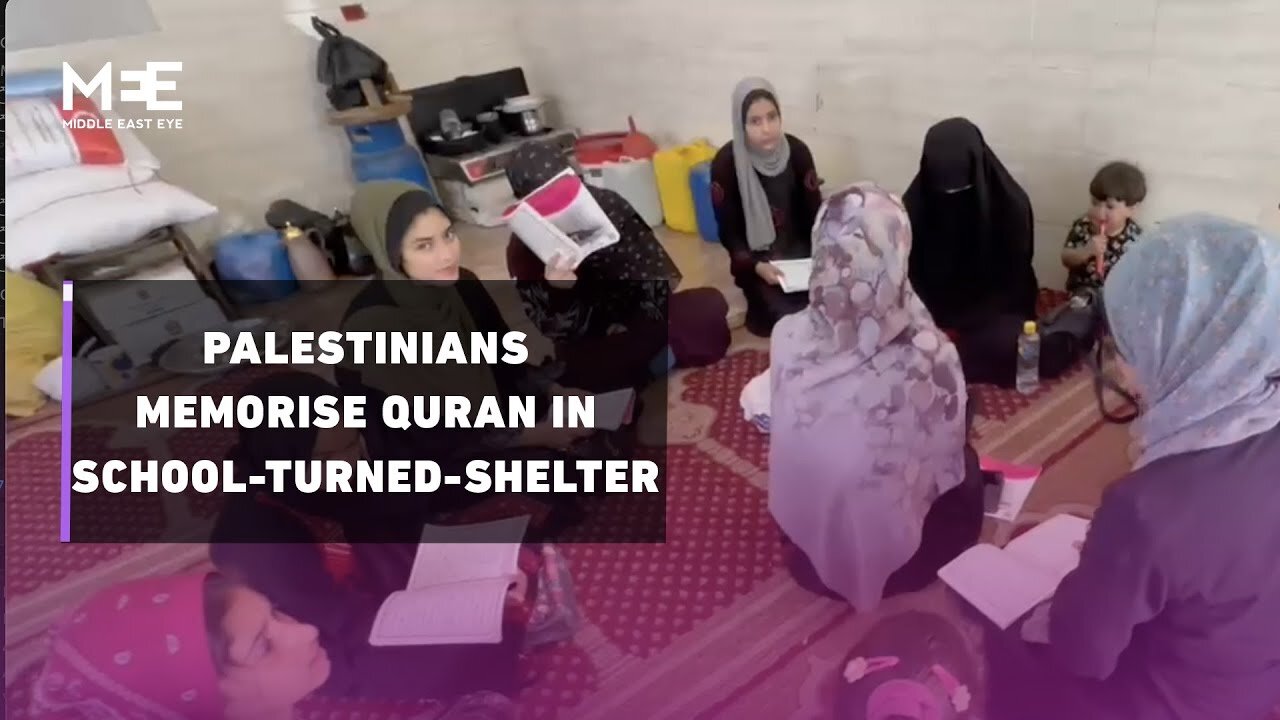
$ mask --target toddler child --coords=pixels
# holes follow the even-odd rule
[[[1089,186],[1091,205],[1089,212],[1074,222],[1067,236],[1062,254],[1062,263],[1070,270],[1065,290],[1071,293],[1100,288],[1107,275],[1132,243],[1141,235],[1141,227],[1133,218],[1137,208],[1146,198],[1146,178],[1139,168],[1127,162],[1110,162],[1096,173]]]

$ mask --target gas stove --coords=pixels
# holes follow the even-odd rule
[[[457,156],[447,156],[424,154],[427,166],[441,195],[441,200],[455,219],[486,227],[497,227],[504,224],[502,214],[517,201],[505,176],[505,171],[516,151],[527,142],[543,142],[559,146],[572,164],[577,133],[572,130],[550,130],[539,135],[529,136],[508,136],[501,142],[474,153]]]

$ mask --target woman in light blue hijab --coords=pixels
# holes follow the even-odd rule
[[[1119,262],[1104,286],[1105,305],[1129,387],[1141,395],[1142,414],[1133,427],[1141,452],[1134,470],[1109,488],[1093,519],[1077,569],[1065,578],[1049,605],[1036,611],[1015,636],[993,631],[988,638],[989,718],[1125,720],[1259,720],[1280,703],[1280,239],[1250,225],[1197,213],[1165,221]]]
[[[1137,422],[1137,435],[1142,447],[1141,466],[1168,456],[1232,444],[1277,426],[1280,414],[1280,241],[1255,227],[1207,215],[1188,215],[1166,222],[1158,233],[1156,247],[1141,253],[1141,259],[1117,269],[1118,277],[1105,285],[1105,306],[1127,377],[1136,382],[1144,398],[1144,410]]]

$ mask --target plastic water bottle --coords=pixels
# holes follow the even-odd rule
[[[1040,337],[1038,333],[1037,324],[1033,321],[1024,322],[1023,333],[1019,337],[1017,345],[1017,360],[1015,386],[1018,393],[1028,395],[1035,393],[1039,388],[1040,384],[1039,369],[1040,347]]]

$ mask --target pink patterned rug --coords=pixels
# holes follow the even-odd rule
[[[782,567],[777,534],[765,506],[767,439],[742,420],[737,395],[748,380],[766,368],[764,344],[741,337],[734,353],[715,366],[675,376],[669,407],[669,463],[668,542],[662,545],[566,545],[587,625],[572,642],[527,657],[527,687],[520,699],[527,718],[816,718],[826,714],[833,668],[845,651],[876,619],[908,609],[926,609],[959,619],[950,599],[936,587],[889,603],[874,615],[854,616],[844,605],[814,596],[796,587]],[[25,718],[26,691],[43,651],[43,631],[58,612],[95,587],[122,578],[195,566],[206,561],[203,547],[187,545],[106,546],[59,545],[51,529],[56,528],[58,437],[50,428],[35,428],[9,441],[10,508],[28,510],[9,529],[9,700],[12,718]],[[1106,483],[1125,471],[1127,442],[1109,426],[1101,428],[1087,379],[1078,373],[1048,385],[1032,398],[982,388],[979,450],[1014,462],[1050,464],[1023,518],[1029,522],[1065,508],[1090,508]],[[301,716],[318,720],[393,720],[425,709],[357,702],[308,702]],[[198,447],[181,433],[150,439],[182,453],[205,454],[214,450],[205,437]],[[1013,528],[992,526],[990,533],[998,540]]]

